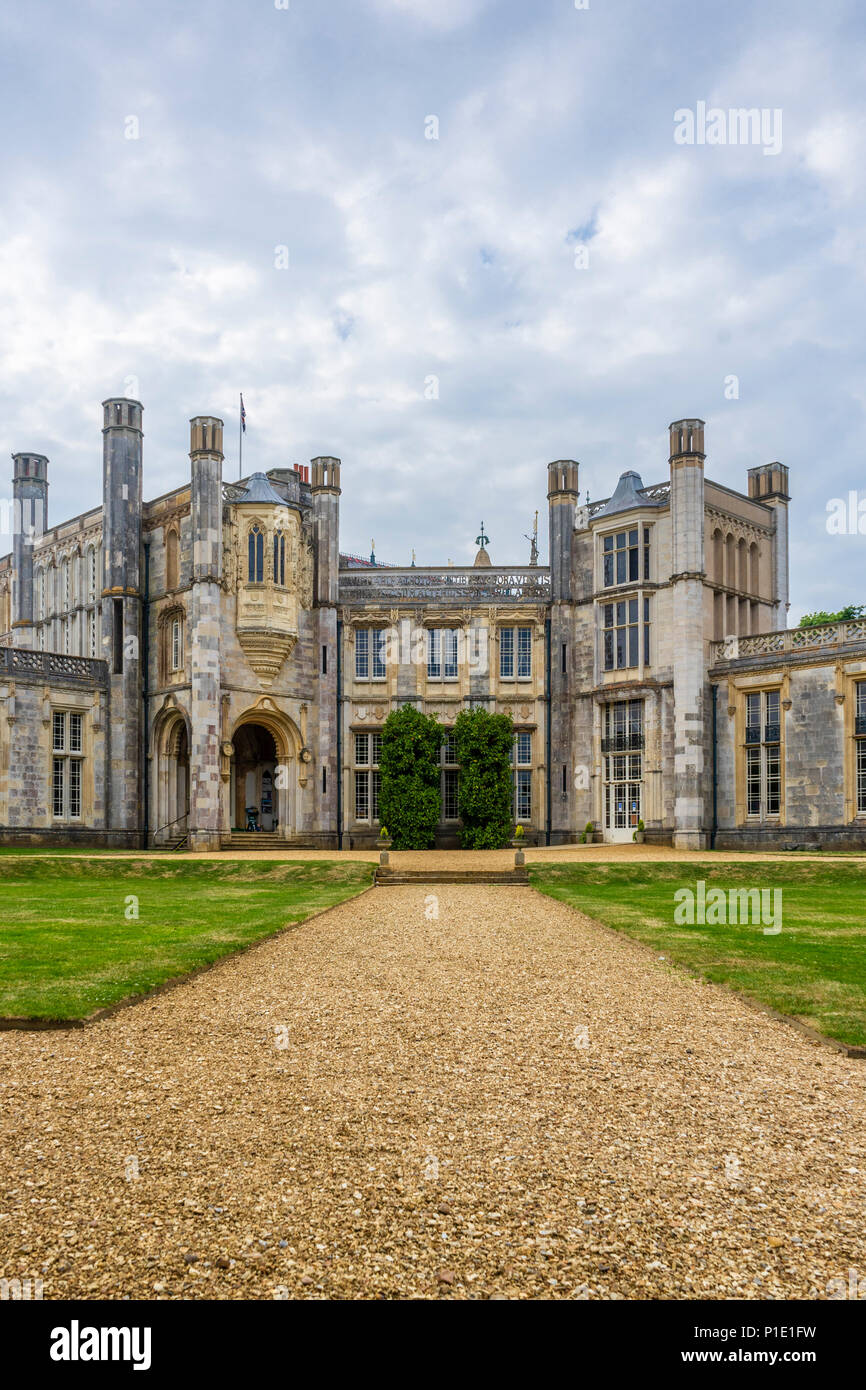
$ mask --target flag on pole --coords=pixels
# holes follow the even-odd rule
[[[245,432],[246,428],[246,414],[242,394],[241,392],[240,397],[240,418],[242,431]]]

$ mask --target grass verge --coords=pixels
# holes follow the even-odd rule
[[[530,865],[530,876],[533,887],[646,944],[673,961],[687,965],[710,980],[724,984],[847,1045],[866,1045],[866,874],[862,865],[836,862],[831,869],[812,861],[795,863],[660,863],[561,865]],[[765,935],[762,924],[675,924],[675,892],[682,888],[695,889],[698,879],[710,887],[782,890],[781,932]]]
[[[298,861],[273,863],[90,859],[10,857],[0,861],[0,1017],[76,1020],[209,964],[238,949],[354,896],[372,882],[372,866],[360,862]]]

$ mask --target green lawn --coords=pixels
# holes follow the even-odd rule
[[[596,919],[647,944],[674,961],[688,965],[712,981],[723,983],[848,1045],[866,1045],[866,872],[863,865],[836,861],[832,867],[819,862],[769,863],[757,860],[753,863],[530,865],[533,886]],[[765,935],[762,925],[675,925],[676,891],[685,887],[695,892],[698,879],[717,888],[782,889],[782,929],[778,935]]]
[[[372,882],[373,867],[360,862],[300,861],[265,863],[243,861],[179,862],[175,859],[129,860],[22,855],[0,859],[0,1016],[73,1019],[149,990],[357,894]]]

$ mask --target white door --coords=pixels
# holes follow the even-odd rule
[[[607,759],[609,766],[618,773],[622,770],[625,774],[620,781],[619,776],[605,784],[604,839],[606,843],[631,843],[642,815],[642,782],[626,774],[640,770],[640,757],[616,755]]]

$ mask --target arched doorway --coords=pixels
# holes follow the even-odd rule
[[[189,740],[186,722],[179,712],[164,723],[158,734],[157,747],[157,794],[156,798],[157,820],[154,839],[159,843],[187,834],[188,829],[190,784],[189,777]]]
[[[276,742],[273,734],[261,724],[246,723],[236,730],[233,740],[234,750],[234,787],[233,812],[234,826],[242,830],[250,828],[255,822],[262,831],[275,831],[283,828],[280,814],[285,812],[279,795],[282,779],[278,772],[279,764]]]
[[[257,806],[259,824],[265,829],[271,828],[283,838],[291,838],[299,824],[298,758],[302,745],[301,732],[288,715],[278,709],[267,696],[237,717],[231,737],[231,760],[229,776],[225,782],[224,823],[232,830],[245,830],[247,825],[246,806]]]

